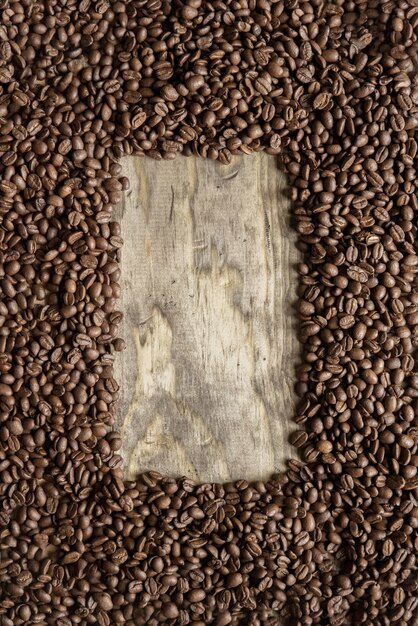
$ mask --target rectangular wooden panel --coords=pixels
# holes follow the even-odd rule
[[[116,378],[121,384],[119,415],[127,473],[131,478],[140,471],[155,469],[172,476],[187,475],[201,481],[225,481],[238,478],[262,479],[278,469],[290,455],[287,439],[294,408],[293,381],[299,348],[294,329],[295,274],[294,266],[299,257],[289,222],[289,208],[285,193],[285,181],[273,157],[260,154],[235,160],[227,166],[204,160],[180,158],[173,162],[157,162],[146,159],[128,158],[124,160],[124,169],[132,184],[117,212],[125,242],[122,252],[122,310],[126,314],[121,332],[127,344],[126,351],[116,357]]]

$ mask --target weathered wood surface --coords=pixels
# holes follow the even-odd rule
[[[285,180],[272,156],[255,155],[234,160],[228,167],[204,160],[180,158],[173,162],[156,162],[149,159],[127,158],[124,162],[124,171],[131,181],[131,188],[116,212],[125,242],[122,252],[122,294],[121,309],[126,315],[120,332],[127,343],[126,351],[115,358],[116,378],[122,384],[117,423],[122,431],[126,475],[132,479],[138,472],[153,469],[172,476],[187,475],[200,481],[225,481],[238,478],[263,479],[281,467],[291,453],[287,439],[294,410],[294,368],[300,355],[294,327],[295,265],[299,258],[289,220],[289,204],[284,193]]]

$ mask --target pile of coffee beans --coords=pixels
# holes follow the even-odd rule
[[[413,626],[418,624],[418,239],[417,234],[418,0],[0,0],[0,626],[98,626],[278,625],[286,621],[297,626]],[[132,482],[123,481],[120,434],[112,430],[118,387],[113,375],[114,354],[124,347],[118,333],[120,227],[112,218],[112,209],[128,186],[119,162],[122,155],[148,155],[159,160],[192,154],[228,163],[233,156],[262,151],[279,156],[292,188],[293,212],[305,261],[299,266],[298,304],[304,357],[296,375],[300,403],[291,440],[298,451],[285,472],[265,482],[202,485],[149,473]]]

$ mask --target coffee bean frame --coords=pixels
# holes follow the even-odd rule
[[[213,0],[58,1],[0,1],[0,282],[0,626],[55,625],[276,625],[283,620],[299,626],[322,625],[413,626],[417,621],[418,436],[416,352],[418,323],[416,181],[418,83],[416,78],[418,7],[416,0],[385,1]],[[136,154],[171,160],[178,154],[201,156],[228,164],[233,157],[261,151],[278,156],[289,181],[299,247],[305,258],[298,268],[299,336],[304,352],[295,387],[300,399],[290,443],[298,449],[285,471],[264,481],[202,484],[149,472],[127,482],[122,474],[121,435],[113,429],[118,388],[113,369],[115,353],[124,347],[117,334],[122,315],[118,313],[121,235],[111,213],[130,183],[121,174],[120,158]]]

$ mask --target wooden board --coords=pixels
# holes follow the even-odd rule
[[[294,411],[294,367],[298,360],[299,348],[294,328],[295,264],[299,259],[294,234],[289,225],[289,203],[284,194],[285,180],[273,157],[259,154],[234,160],[227,166],[205,160],[182,158],[169,162],[156,162],[149,159],[129,158],[124,159],[124,172],[131,180],[131,188],[116,212],[125,242],[122,252],[122,298],[120,306],[125,315],[121,333],[127,344],[126,350],[115,358],[116,379],[122,384],[117,422],[122,431],[126,474],[132,479],[138,472],[153,469],[172,476],[187,475],[200,481],[226,481],[239,478],[264,479],[281,467],[291,453],[287,439]]]

